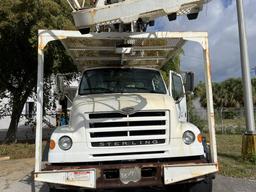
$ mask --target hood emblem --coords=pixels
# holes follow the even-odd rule
[[[125,115],[130,115],[135,113],[136,112],[134,108],[132,107],[127,107],[122,109],[121,108],[121,113]]]

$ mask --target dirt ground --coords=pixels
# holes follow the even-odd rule
[[[31,173],[33,169],[34,165],[34,159],[20,159],[18,160],[1,161],[0,164],[0,168],[1,172],[0,177],[0,191],[3,192],[28,192],[32,191],[31,188],[32,181],[31,178]],[[37,192],[47,192],[48,190],[49,189],[41,184],[40,186],[39,182],[36,186]]]
[[[31,173],[33,169],[34,165],[34,159],[30,159],[22,159],[16,160],[0,161],[0,168],[1,172],[0,177],[0,192],[32,192],[31,185]],[[248,180],[226,177],[218,175],[214,182],[214,192],[256,192],[256,181],[252,181]],[[35,183],[36,192],[48,192],[48,186],[40,183]]]

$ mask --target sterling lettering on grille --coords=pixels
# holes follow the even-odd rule
[[[101,142],[93,142],[92,145],[94,147],[101,147],[118,146],[124,146],[141,145],[150,145],[161,144],[165,143],[165,140],[163,139],[155,139],[153,140],[142,140],[126,141],[117,141]]]

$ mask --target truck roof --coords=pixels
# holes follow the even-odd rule
[[[79,71],[83,71],[87,68],[118,66],[135,67],[152,68],[159,69],[171,59],[178,54],[180,54],[182,47],[187,40],[195,41],[202,44],[204,38],[208,36],[206,32],[155,32],[133,33],[120,33],[116,32],[94,33],[83,35],[76,31],[50,30],[40,30],[39,33],[40,37],[44,37],[44,47],[49,41],[60,40],[70,55],[77,66]]]

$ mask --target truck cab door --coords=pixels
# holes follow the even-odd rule
[[[185,90],[182,77],[181,75],[173,71],[170,71],[169,76],[169,88],[170,96],[172,96],[175,101],[176,105],[176,108],[178,113],[178,117],[180,121],[187,121],[187,107]]]

